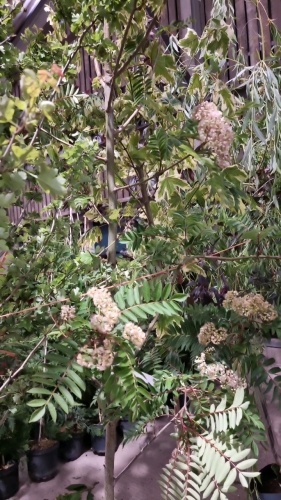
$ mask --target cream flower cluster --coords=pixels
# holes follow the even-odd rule
[[[94,315],[91,320],[92,327],[100,333],[105,334],[110,333],[118,322],[121,312],[115,303],[111,296],[110,292],[104,288],[93,287],[87,291],[87,295],[92,298],[94,305],[98,308],[99,314]]]
[[[77,363],[85,367],[92,368],[96,368],[100,371],[104,371],[107,368],[111,366],[113,361],[114,357],[111,344],[106,339],[101,346],[93,348],[89,348],[88,346],[84,346],[80,351],[77,357]]]
[[[87,295],[92,298],[94,304],[99,312],[91,317],[91,325],[94,331],[102,335],[110,334],[118,322],[121,312],[110,295],[109,291],[104,288],[94,287],[88,290]],[[97,338],[97,346],[92,348],[86,345],[81,348],[76,361],[82,366],[90,368],[96,368],[101,371],[112,365],[114,358],[114,347],[112,343],[112,337],[109,336],[105,339]],[[131,342],[136,348],[140,349],[144,342],[145,338],[145,334],[141,328],[129,321],[125,326],[123,332],[123,337]]]
[[[209,149],[216,154],[217,164],[222,168],[228,167],[230,164],[230,150],[233,140],[233,131],[230,122],[224,118],[221,112],[213,102],[202,102],[195,110],[193,115],[194,119],[198,121],[198,132],[200,141],[204,144],[204,148]]]
[[[206,364],[205,353],[201,353],[200,357],[195,357],[195,362],[199,371],[201,375],[205,376],[211,380],[216,380],[220,383],[222,387],[228,387],[234,390],[240,387],[246,388],[247,386],[245,379],[240,378],[238,374],[234,371],[230,369],[223,363],[214,363]]]
[[[238,292],[233,291],[229,291],[226,295],[223,304],[224,308],[232,310],[241,316],[246,317],[253,321],[256,321],[260,323],[265,322],[270,322],[277,318],[278,314],[274,307],[264,299],[262,295],[253,293],[250,293],[244,296],[240,297]]]
[[[215,323],[209,322],[207,323],[201,327],[198,336],[198,340],[201,345],[207,345],[211,343],[217,345],[221,343],[227,338],[228,334],[227,330],[225,328],[221,328],[217,329],[214,324]]]
[[[66,322],[70,321],[75,318],[76,310],[74,306],[64,305],[62,305],[60,313],[60,318],[61,316],[62,321]]]
[[[139,349],[141,348],[145,340],[145,334],[142,329],[138,326],[131,322],[127,322],[124,328],[123,335],[123,337],[131,342]]]

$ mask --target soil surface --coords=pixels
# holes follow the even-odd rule
[[[262,484],[258,484],[257,487],[258,491],[261,493],[281,493],[281,486],[276,477],[276,479],[272,479],[265,481],[264,480]]]
[[[41,442],[32,442],[30,446],[30,450],[40,450],[50,448],[54,446],[57,442],[58,441],[46,439],[43,439],[39,441]]]

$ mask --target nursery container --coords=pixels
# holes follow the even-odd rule
[[[132,432],[136,429],[137,423],[138,422],[132,422],[126,417],[124,417],[120,422],[120,427],[125,435]]]
[[[18,462],[13,462],[9,467],[0,469],[0,500],[5,500],[13,496],[18,492],[19,488],[19,477]]]
[[[32,481],[37,482],[41,482],[48,481],[54,478],[58,471],[58,455],[59,443],[56,441],[47,440],[43,440],[37,448],[36,444],[27,454],[28,462],[28,469],[29,475]]]
[[[96,434],[92,435],[91,442],[92,442],[92,446],[91,447],[94,454],[96,454],[100,456],[104,456],[105,454],[106,435],[103,424],[97,424],[94,426],[97,432]],[[119,423],[116,429],[117,436],[116,445],[116,452],[123,439],[123,431]]]
[[[275,471],[280,471],[280,466],[276,464],[270,464],[263,468],[260,472],[260,479],[261,483],[255,480],[256,488],[258,492],[253,494],[253,500],[281,500],[281,474]],[[251,484],[251,488],[253,491],[254,482],[253,480]]]
[[[69,461],[73,461],[77,459],[84,453],[85,449],[85,436],[83,430],[78,432],[73,432],[71,438],[64,440],[60,441],[59,448],[59,458],[63,461],[67,462]]]

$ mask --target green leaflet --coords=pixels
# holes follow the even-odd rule
[[[56,423],[57,419],[57,412],[55,407],[52,402],[48,402],[47,405],[47,409],[48,407],[49,412],[54,423]]]
[[[56,393],[55,392],[53,396],[56,402],[67,415],[69,411],[69,410],[68,406],[66,402],[63,397],[60,394]]]
[[[37,399],[27,402],[27,405],[30,407],[40,407],[45,405],[46,403],[46,401],[42,399]]]
[[[29,420],[29,423],[33,423],[39,421],[45,414],[46,407],[45,406],[43,407],[38,409],[33,412]]]

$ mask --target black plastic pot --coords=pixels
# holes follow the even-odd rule
[[[11,466],[5,469],[0,469],[0,500],[5,500],[13,496],[18,492],[19,488],[19,479],[18,462],[14,462]]]
[[[105,431],[100,435],[93,435],[91,439],[92,445],[91,447],[94,454],[101,456],[104,456],[105,454],[106,435]],[[116,429],[117,437],[116,443],[116,447],[115,451],[116,451],[123,440],[123,435],[124,437],[123,431],[120,425],[118,425]],[[96,424],[95,427],[97,430],[99,434],[102,430],[104,425],[100,424]]]
[[[136,429],[137,423],[138,422],[132,422],[127,418],[125,418],[120,421],[120,424],[119,424],[124,434],[125,435],[132,432]]]
[[[43,482],[48,481],[54,478],[58,471],[58,453],[59,443],[54,441],[52,446],[45,448],[29,450],[27,454],[28,462],[28,469],[29,475],[31,480],[35,482]]]
[[[280,477],[278,479],[274,470],[274,466],[278,471],[280,467],[276,464],[270,464],[262,468],[260,472],[260,481],[255,481],[258,494],[254,493],[252,498],[255,500],[281,500],[281,496]],[[251,490],[255,489],[254,488],[254,481],[251,482]]]
[[[59,450],[59,458],[63,461],[67,462],[69,461],[73,461],[79,458],[83,454],[85,449],[84,436],[84,432],[77,432],[73,433],[72,437],[66,440],[60,441]]]

